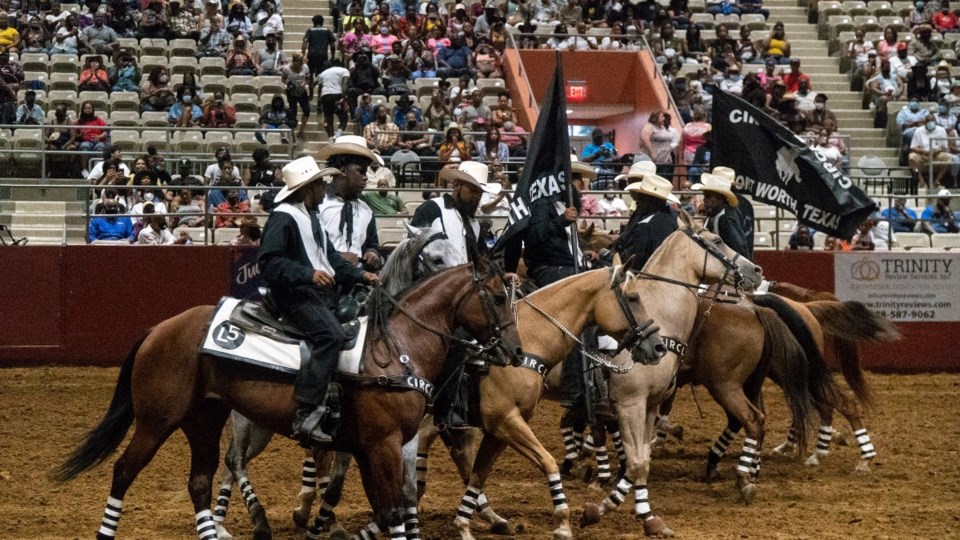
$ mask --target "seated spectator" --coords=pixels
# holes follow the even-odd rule
[[[499,131],[500,135],[501,141],[507,145],[509,149],[511,157],[525,157],[527,148],[527,139],[528,133],[511,121],[507,121]]]
[[[39,16],[29,16],[29,21],[26,26],[26,28],[22,35],[21,53],[47,53],[46,43],[50,37],[45,28]]]
[[[861,27],[855,28],[855,37],[847,46],[847,57],[854,61],[855,68],[859,70],[863,68],[866,63],[871,52],[876,52],[872,41],[865,39],[865,30]]]
[[[940,61],[936,68],[935,75],[931,77],[929,86],[931,90],[929,101],[939,101],[951,92],[952,79],[950,73],[950,64],[945,61]]]
[[[382,179],[377,182],[377,191],[365,192],[363,198],[375,215],[395,215],[405,213],[405,206],[402,200],[397,196],[390,193],[388,189],[390,186],[387,180]]]
[[[928,66],[926,62],[919,62],[911,68],[911,72],[907,79],[907,98],[912,100],[923,101],[934,100],[934,87],[927,75]]]
[[[241,177],[239,168],[233,165],[232,157],[228,149],[224,148],[219,148],[215,153],[216,163],[209,165],[203,174],[203,179],[205,183],[209,185],[218,183],[220,179],[223,170],[225,166],[230,165],[229,173],[229,177],[240,179]]]
[[[141,77],[140,71],[137,65],[135,56],[127,51],[121,54],[117,64],[109,70],[109,81],[112,85],[110,90],[115,91],[133,92],[140,93],[139,81]]]
[[[462,109],[458,119],[461,125],[470,126],[477,118],[482,118],[486,121],[491,120],[492,113],[490,109],[482,103],[482,95],[479,89],[474,89],[470,95],[470,104]]]
[[[101,180],[106,175],[106,166],[111,163],[115,164],[117,170],[123,179],[123,183],[126,184],[131,175],[131,172],[127,165],[122,162],[122,151],[118,146],[110,145],[105,147],[102,152],[102,161],[98,162],[90,171],[86,178],[92,183],[108,184],[113,182],[105,182]]]
[[[421,156],[430,156],[435,155],[431,146],[431,138],[430,134],[426,133],[426,126],[417,120],[417,114],[410,109],[399,126],[401,134],[399,144],[400,149],[411,151]]]
[[[95,114],[95,109],[93,103],[89,101],[86,101],[81,104],[80,114],[75,124],[77,129],[77,138],[80,142],[78,148],[81,152],[102,151],[106,149],[109,136],[109,132],[104,128],[108,125],[103,119]],[[89,157],[85,153],[81,158],[81,165],[86,170]]]
[[[446,128],[444,134],[444,140],[441,144],[438,150],[438,156],[441,166],[462,161],[469,160],[471,155],[469,146],[463,137],[460,125],[455,122],[451,122]]]
[[[908,104],[899,111],[896,117],[896,123],[901,132],[902,136],[903,145],[910,144],[915,132],[926,123],[929,113],[930,112],[920,107],[919,101],[915,99],[911,99]]]
[[[260,148],[254,150],[252,154],[253,163],[244,167],[242,180],[244,185],[254,187],[261,186],[266,187],[273,186],[279,179],[282,183],[281,167],[270,160],[270,154],[267,148]]]
[[[16,112],[16,124],[21,125],[41,125],[45,123],[45,114],[40,106],[36,104],[36,92],[32,90],[28,90],[25,94],[24,103],[19,106]]]
[[[370,56],[368,52],[361,52],[354,55],[355,66],[350,71],[350,75],[347,90],[347,95],[351,110],[356,110],[358,98],[361,94],[377,94],[381,95],[385,94],[385,90],[380,86],[380,71],[371,62]]]
[[[399,20],[396,14],[391,13],[391,7],[389,2],[383,2],[378,6],[376,11],[372,15],[370,22],[371,28],[379,29],[386,25],[388,33],[399,36]],[[401,8],[405,11],[405,7]]]
[[[171,219],[171,228],[175,228],[179,226],[198,227],[203,225],[204,215],[203,217],[204,208],[202,196],[203,191],[195,191],[188,187],[179,189],[179,198],[175,200],[172,209],[172,213],[176,214]],[[189,178],[180,182],[185,185],[190,186]],[[198,185],[200,181],[195,181]]]
[[[937,125],[933,115],[929,115],[924,118],[923,126],[915,129],[911,138],[908,161],[918,178],[918,187],[923,188],[927,187],[927,180],[926,175],[932,161],[936,176],[933,185],[940,186],[949,166],[955,179],[960,171],[960,157],[949,154],[949,144],[946,130]]]
[[[88,241],[132,241],[134,237],[133,225],[130,219],[126,215],[126,208],[117,200],[117,191],[106,189],[102,203],[95,210],[95,216],[90,219],[88,230]]]
[[[618,194],[612,190],[617,187],[612,183],[602,198],[598,200],[598,204],[601,211],[601,215],[616,217],[628,215],[628,209],[626,204]]]
[[[18,30],[9,24],[10,20],[6,12],[0,12],[0,52],[7,53],[18,53],[21,39]]]
[[[21,83],[23,82],[25,77],[21,68],[17,63],[10,60],[10,53],[4,52],[0,54],[0,80],[8,86],[15,93],[19,91]]]
[[[935,233],[955,233],[960,232],[958,225],[960,222],[960,213],[951,209],[952,200],[950,191],[946,189],[942,189],[938,192],[936,203],[926,207],[922,213],[921,218],[930,229]]]
[[[434,55],[429,51],[425,50],[421,52],[413,59],[412,64],[411,80],[415,81],[417,78],[428,77],[430,78],[437,77],[437,71],[438,67]]]
[[[225,20],[222,26],[231,36],[236,37],[242,36],[249,41],[254,33],[253,25],[247,14],[246,5],[242,2],[234,2],[230,3]]]
[[[682,53],[683,42],[682,38],[675,36],[673,25],[668,23],[660,27],[660,31],[659,38],[655,39],[652,44],[652,50],[657,63],[665,63]]]
[[[796,228],[789,238],[789,250],[811,250],[815,249],[814,235],[814,231],[810,229],[807,225],[797,224]]]
[[[812,146],[816,151],[821,153],[829,162],[836,166],[841,168],[844,166],[845,158],[844,154],[839,147],[835,144],[834,139],[830,137],[826,128],[820,128],[817,132],[816,138]]]
[[[741,75],[741,68],[735,64],[727,67],[726,77],[720,81],[720,89],[724,91],[738,96],[742,95],[743,87],[743,81]]]
[[[286,65],[286,57],[283,51],[278,47],[276,34],[271,33],[265,36],[265,41],[266,47],[261,49],[257,50],[255,54],[258,66],[257,71],[258,75],[281,75],[281,69]]]
[[[148,204],[144,206],[145,224],[137,236],[136,245],[164,245],[185,244],[187,239],[186,233],[182,232],[179,240],[175,238],[171,232],[167,229],[167,223],[165,217],[155,215],[155,210],[153,204]]]
[[[270,108],[261,115],[260,122],[261,128],[268,130],[289,130],[282,133],[281,141],[285,143],[289,142],[289,133],[293,131],[297,124],[296,118],[287,109],[283,96],[276,95],[272,99]],[[256,137],[262,144],[266,144],[266,140],[262,132],[257,132]]]
[[[141,89],[141,111],[167,112],[176,100],[176,96],[169,82],[169,76],[164,66],[155,66],[151,70]]]
[[[49,4],[49,10],[41,13],[44,24],[46,28],[49,32],[53,32],[59,23],[71,16],[71,13],[62,9],[62,3],[58,0],[52,0]]]
[[[194,127],[201,124],[200,123],[203,112],[200,107],[194,104],[194,96],[184,87],[180,87],[177,92],[176,101],[170,108],[168,114],[168,121],[170,125],[183,128]]]
[[[785,32],[783,23],[778,21],[775,24],[769,36],[764,39],[761,45],[761,52],[765,58],[773,58],[778,64],[785,64],[789,63],[791,54],[789,41],[785,38]]]
[[[95,55],[87,57],[78,79],[78,89],[81,91],[92,91],[109,92],[112,88],[109,76],[107,72],[102,66],[102,57]]]
[[[890,59],[891,68],[894,73],[905,81],[911,74],[914,66],[918,63],[916,57],[909,55],[908,46],[905,42],[900,42],[895,47],[893,56]]]
[[[234,227],[238,227],[241,219],[237,214],[250,212],[250,205],[248,200],[241,200],[238,190],[232,189],[225,192],[226,200],[216,206],[215,228]]]
[[[54,118],[44,135],[47,150],[73,150],[77,148],[76,134],[71,121],[67,114],[67,109],[65,105],[61,104],[56,107]]]
[[[382,63],[382,87],[385,88],[387,96],[407,94],[410,90],[406,83],[412,75],[399,56],[390,54]]]
[[[356,54],[363,50],[373,52],[372,36],[367,33],[368,26],[361,20],[357,20],[353,25],[351,31],[344,30],[344,33],[340,40],[340,50],[342,50],[348,63],[353,59]]]
[[[48,50],[49,54],[79,54],[78,42],[79,30],[76,19],[73,15],[66,12],[68,16],[58,21],[57,26],[52,37],[51,46]]]
[[[692,62],[701,63],[704,57],[708,56],[709,48],[706,42],[703,38],[699,25],[688,25],[682,45],[682,54],[685,62]],[[611,28],[611,34],[614,29]]]
[[[491,125],[496,128],[502,127],[503,123],[507,121],[511,121],[516,122],[516,115],[511,105],[509,92],[504,91],[499,94],[497,107],[491,111],[491,118],[490,116]]]
[[[280,70],[281,78],[286,87],[286,95],[290,108],[291,117],[296,119],[299,107],[303,112],[302,119],[299,123],[300,127],[298,137],[304,137],[307,124],[311,115],[309,89],[310,68],[306,65],[302,53],[294,53],[290,64],[282,66]],[[336,103],[339,104],[339,98]]]
[[[790,68],[790,73],[784,74],[783,79],[788,93],[796,93],[799,89],[799,85],[800,81],[804,80],[808,81],[809,89],[813,89],[809,76],[801,72],[801,63],[799,58],[792,58],[789,60]]]
[[[937,42],[932,41],[932,28],[925,24],[915,29],[916,37],[910,43],[908,47],[909,55],[915,57],[917,61],[927,63],[939,58],[939,46]]]
[[[226,59],[226,71],[228,76],[240,75],[241,76],[251,76],[257,73],[258,66],[256,57],[247,50],[247,40],[241,36],[235,39],[233,43],[233,48],[228,51]]]
[[[236,168],[231,161],[225,161],[222,166],[219,177],[215,184],[218,188],[209,191],[206,203],[210,212],[215,212],[218,206],[228,201],[228,192],[233,191],[239,196],[239,200],[246,202],[250,200],[247,191],[241,188],[242,186],[240,176],[235,174]]]
[[[393,53],[393,45],[399,42],[399,38],[392,32],[388,22],[384,21],[373,27],[378,33],[370,38],[370,46],[374,54],[372,59],[375,65],[379,65],[385,58]]]
[[[960,31],[958,27],[958,19],[956,14],[950,11],[950,7],[948,2],[946,2],[941,4],[938,12],[933,16],[931,21],[936,31],[943,33],[948,33]]]
[[[467,75],[471,78],[475,78],[475,73],[473,62],[472,52],[466,45],[461,37],[457,36],[452,39],[449,47],[442,49],[437,56],[438,74],[441,78],[456,77]]]
[[[824,127],[827,121],[829,121],[836,125],[837,121],[835,114],[827,108],[828,95],[819,92],[814,99],[814,109],[808,113],[808,117],[811,127]]]
[[[146,158],[138,158],[135,162],[135,168],[142,167],[133,176],[131,182],[136,188],[133,192],[131,199],[132,204],[131,214],[135,216],[142,216],[145,205],[153,205],[156,213],[167,214],[167,209],[164,190],[160,188],[159,176],[156,170],[137,164],[141,162],[147,164]],[[143,219],[136,218],[135,226],[142,225]]]
[[[874,122],[874,128],[881,128],[886,127],[887,117],[887,103],[891,101],[898,101],[906,95],[906,82],[891,70],[891,62],[885,59],[881,59],[879,73],[867,83],[867,89],[875,105]],[[898,114],[898,127],[900,117]]]
[[[741,11],[735,0],[707,0],[706,7],[706,12],[715,15],[727,15],[732,14],[739,15]]]
[[[492,127],[488,129],[484,140],[475,143],[477,157],[479,161],[490,162],[496,161],[505,162],[509,159],[509,149],[506,144],[501,141],[499,129]]]
[[[478,78],[502,78],[502,61],[499,53],[490,44],[482,43],[477,46],[472,63],[476,66]]]
[[[262,232],[256,217],[252,216],[243,216],[239,222],[239,230],[237,234],[229,243],[232,246],[239,246],[258,247],[262,236]]]
[[[926,25],[931,22],[932,13],[924,0],[918,0],[915,4],[915,8],[910,10],[907,20],[911,28],[922,25]]]
[[[112,55],[115,48],[119,46],[118,36],[114,30],[108,26],[104,24],[104,14],[98,12],[94,16],[94,24],[90,26],[85,27],[80,34],[80,41],[88,54],[93,54]],[[0,17],[0,26],[2,26],[2,17]]]
[[[762,7],[762,0],[739,0],[739,6],[741,14],[759,14],[763,15],[764,19],[768,19],[770,14],[769,10]]]
[[[388,187],[393,187],[396,183],[396,179],[394,174],[389,167],[381,166],[378,161],[373,160],[367,170],[367,189],[373,189],[377,187],[381,181],[385,181]],[[378,150],[372,150],[375,154],[379,155]]]
[[[182,6],[182,0],[170,0],[168,16],[169,36],[170,39],[190,39],[197,40],[200,36],[200,32],[199,19],[193,12],[192,6],[185,9]]]
[[[163,9],[163,4],[162,0],[146,0],[146,6],[141,12],[137,37],[141,39],[146,38],[165,39],[168,32],[167,17]]]
[[[224,94],[220,91],[216,91],[213,96],[213,99],[204,105],[199,123],[202,127],[223,129],[226,128],[232,128],[236,122],[236,111],[234,107],[225,101]],[[185,102],[186,94],[183,98]]]
[[[372,98],[367,92],[360,97],[358,106],[353,110],[353,114],[361,131],[370,123],[375,119],[375,111],[377,106],[373,105]]]
[[[275,34],[279,42],[282,44],[284,30],[284,26],[282,16],[276,12],[276,5],[271,1],[265,1],[260,4],[260,9],[256,14],[254,28],[254,38],[263,37],[271,33]]]
[[[921,227],[915,211],[905,206],[906,199],[898,198],[893,200],[894,206],[883,210],[880,215],[889,222],[894,232],[910,232],[919,231]]]
[[[217,57],[226,58],[232,37],[226,30],[220,27],[220,23],[216,18],[208,22],[210,23],[209,27],[201,32],[197,45],[198,45],[195,57],[199,58],[208,57]]]
[[[388,112],[386,107],[381,105],[375,108],[374,117],[374,121],[366,126],[363,134],[369,146],[380,151],[381,155],[390,155],[399,148],[399,128],[389,117]]]
[[[107,7],[107,16],[104,22],[117,33],[118,37],[135,38],[139,30],[138,21],[141,14],[135,10],[142,4],[129,4],[121,0],[109,0]]]
[[[510,205],[512,201],[512,186],[507,176],[499,165],[495,165],[491,167],[492,181],[503,186],[499,193],[495,195],[485,192],[482,195],[479,204],[479,214],[485,216],[508,216],[510,211]]]

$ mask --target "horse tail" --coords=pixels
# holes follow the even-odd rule
[[[857,342],[876,344],[897,340],[900,336],[899,332],[891,322],[868,308],[864,304],[854,301],[846,302],[811,302],[806,304],[823,328],[826,335],[832,338],[839,362],[842,375],[860,402],[866,405],[871,403],[872,397],[861,367]]]
[[[808,384],[807,362],[806,353],[789,328],[774,310],[760,307],[754,311],[764,331],[763,356],[771,365],[776,367],[796,431],[798,441],[805,441],[807,431],[810,427],[813,410]]]
[[[54,480],[63,482],[71,480],[82,472],[104,461],[115,451],[124,439],[134,420],[131,383],[134,360],[143,343],[149,334],[149,330],[134,344],[122,366],[114,393],[109,407],[101,422],[87,433],[65,462],[58,466],[51,476]]]
[[[835,383],[810,329],[800,315],[785,300],[774,294],[754,296],[754,303],[774,310],[790,330],[794,337],[805,353],[807,364],[807,388],[813,403],[836,404],[835,390]],[[785,389],[788,383],[785,377],[782,383]]]

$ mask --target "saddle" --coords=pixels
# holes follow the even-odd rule
[[[245,330],[266,336],[279,341],[298,342],[304,339],[304,332],[297,326],[287,321],[281,316],[275,302],[269,292],[265,291],[262,302],[246,301],[241,301],[230,315],[230,321],[237,326]],[[337,309],[337,315],[346,338],[342,350],[350,350],[355,346],[359,336],[360,324],[357,318],[358,314],[357,310],[349,309]],[[348,297],[352,304],[358,301],[352,297]]]

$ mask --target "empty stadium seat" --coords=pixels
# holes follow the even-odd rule
[[[236,122],[234,127],[241,129],[258,128],[260,124],[259,120],[261,116],[257,113],[249,112],[236,112]]]
[[[157,111],[146,111],[141,114],[141,125],[148,127],[166,127],[170,125],[168,119],[169,117],[168,113]]]
[[[230,94],[239,93],[243,93],[256,94],[256,86],[254,83],[254,78],[251,76],[239,76],[235,75],[227,78],[227,84]]]
[[[506,89],[505,81],[500,78],[492,78],[488,79],[478,79],[476,82],[476,88],[479,89],[484,96],[496,96]]]
[[[239,153],[244,154],[252,153],[256,149],[263,146],[256,138],[254,132],[239,132],[234,135],[234,146]]]
[[[404,203],[405,209],[405,213],[409,215],[413,215],[417,209],[422,203],[423,201],[413,200],[415,201],[407,201]]]
[[[166,57],[169,45],[166,39],[150,38],[144,38],[140,40],[140,44],[142,55],[151,56],[162,56]]]
[[[104,110],[105,111],[109,110],[110,99],[108,94],[105,92],[87,91],[83,91],[78,94],[78,99],[81,104],[88,101],[92,103],[96,111]]]
[[[872,14],[878,17],[896,14],[891,3],[886,1],[878,1],[874,0],[867,5],[871,13]]]
[[[77,55],[65,54],[55,54],[50,57],[50,68],[49,70],[51,73],[56,72],[79,73],[79,61]]]
[[[385,227],[378,229],[377,234],[381,246],[396,246],[406,238],[408,233],[406,229],[402,227]]]
[[[125,130],[115,129],[110,131],[110,140],[112,144],[120,148],[125,152],[136,153],[140,148],[140,136],[138,132],[133,130]]]
[[[256,89],[259,96],[267,95],[272,97],[273,95],[284,94],[286,89],[285,85],[282,81],[281,77],[277,76],[260,76],[255,79]]]
[[[229,132],[219,131],[211,131],[204,133],[203,138],[205,145],[206,152],[213,154],[220,148],[232,149],[234,142],[233,134]]]
[[[47,93],[47,100],[48,108],[55,109],[58,105],[62,105],[66,106],[67,110],[77,112],[79,111],[79,103],[77,93],[72,91],[51,91]]]
[[[213,242],[215,244],[229,244],[232,239],[236,236],[239,231],[239,228],[227,227],[223,227],[214,229]]]
[[[216,92],[221,92],[225,95],[229,95],[227,83],[227,78],[222,74],[220,75],[202,75],[199,82],[204,93],[210,95]]]
[[[192,57],[172,57],[169,61],[168,68],[173,75],[179,75],[187,73],[196,73],[198,69],[198,64],[196,59]]]
[[[139,66],[142,74],[145,78],[155,67],[167,67],[167,60],[166,56],[145,55],[140,58]]]
[[[238,94],[230,94],[230,101],[237,111],[238,112],[253,112],[260,114],[259,98],[256,94],[250,93],[242,93]]]
[[[214,75],[225,76],[225,59],[220,57],[205,57],[199,59],[198,63],[200,76]]]
[[[190,39],[174,39],[169,42],[169,55],[171,59],[175,57],[186,57],[193,58],[197,49],[197,41]]]
[[[927,248],[931,247],[930,237],[925,233],[905,233],[897,233],[897,237],[898,245],[904,249],[919,248]]]
[[[39,152],[43,147],[42,129],[20,128],[13,133],[13,147],[17,150],[16,157],[16,161],[39,161],[41,156]]]
[[[112,92],[110,95],[110,111],[139,111],[140,107],[140,96],[135,92]]]
[[[135,111],[112,111],[110,114],[109,121],[112,126],[123,127],[138,127],[140,124],[140,114]]]
[[[142,132],[140,139],[142,147],[154,146],[157,150],[164,151],[169,151],[172,147],[169,137],[171,132],[163,131],[151,131],[147,130]]]
[[[199,154],[203,152],[204,146],[203,135],[201,131],[197,130],[189,131],[177,131],[173,133],[173,147],[176,152]]]
[[[776,233],[778,243],[775,247],[780,250],[785,250],[789,249],[789,240],[793,233],[785,231],[781,231]]]
[[[75,73],[53,73],[50,76],[46,84],[48,90],[67,90],[75,92],[78,91],[77,81],[79,76]]]
[[[945,248],[949,249],[960,248],[960,234],[956,233],[938,233],[930,236],[932,248]],[[898,240],[899,238],[902,233],[898,233]]]
[[[48,71],[49,62],[49,58],[46,54],[40,53],[23,53],[19,59],[20,66],[23,71]]]
[[[24,83],[26,84],[30,83],[34,81],[40,81],[45,83],[49,78],[49,74],[45,71],[24,71]]]
[[[726,26],[731,32],[738,30],[740,25],[740,16],[735,14],[724,15],[720,14],[715,16],[715,22],[717,25],[722,24]]]
[[[868,14],[869,12],[866,2],[859,0],[847,0],[840,3],[846,13],[852,16]]]
[[[422,77],[415,80],[413,84],[414,86],[414,93],[418,96],[431,96],[434,89],[438,88],[439,83],[442,79],[438,78],[434,78]]]
[[[119,46],[121,50],[128,50],[132,52],[134,56],[138,57],[142,54],[142,50],[138,40],[134,38],[119,38],[118,40]]]
[[[773,249],[773,245],[771,239],[770,234],[766,232],[755,232],[754,237],[754,250],[766,250]]]

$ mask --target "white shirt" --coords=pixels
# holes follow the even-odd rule
[[[137,241],[137,245],[169,245],[174,244],[175,238],[169,230],[163,229],[158,232],[154,231],[152,227],[148,226],[140,231]]]
[[[104,161],[102,160],[97,163],[94,166],[91,170],[87,178],[89,180],[99,180],[103,177],[104,173],[103,169]],[[129,177],[131,173],[129,169],[125,164],[121,163],[119,167],[121,174],[126,177]]]
[[[321,95],[344,94],[343,82],[344,78],[349,77],[349,70],[343,67],[334,66],[327,69],[318,74],[316,78],[317,82],[321,85]]]
[[[377,188],[380,180],[386,180],[389,187],[393,187],[396,183],[395,176],[389,167],[379,166],[375,172],[372,167],[368,167],[367,174],[367,188],[372,189]]]
[[[912,68],[917,62],[916,57],[908,55],[905,62],[895,55],[894,57],[890,58],[891,73],[892,73],[905,79],[909,76]]]
[[[742,94],[743,84],[743,79],[741,78],[735,81],[728,78],[724,78],[720,83],[720,88],[724,91],[738,96]]]
[[[353,227],[352,234],[348,239],[346,226],[341,230],[341,216],[345,201],[339,197],[326,196],[319,208],[318,216],[321,224],[337,252],[349,252],[359,256],[363,255],[362,248],[367,239],[368,229],[373,221],[373,211],[361,198],[349,203],[353,205]]]
[[[612,200],[605,197],[597,199],[599,207],[604,215],[613,216],[627,215],[628,209],[624,201],[619,197],[614,197]]]
[[[208,166],[203,175],[205,179],[209,179],[209,183],[214,183],[220,178],[221,174],[221,167],[215,162]],[[240,174],[239,168],[235,164],[233,171],[233,176],[238,179],[242,178]]]
[[[488,204],[497,198],[500,195],[493,195],[487,192],[483,192],[478,208],[481,208],[480,212],[485,216],[509,216],[510,204],[508,197],[504,196],[490,212],[483,212],[482,207]]]
[[[927,152],[949,152],[949,147],[946,130],[938,125],[931,133],[925,126],[916,129],[913,135],[910,146],[911,151],[916,149]]]
[[[870,232],[876,250],[885,250],[889,248],[888,241],[888,236],[894,245],[897,243],[895,232],[890,231],[889,222],[881,219]]]
[[[262,26],[262,34],[265,36],[271,33],[279,34],[284,32],[283,19],[278,13],[273,13]],[[258,12],[257,18],[259,19],[262,15]]]

